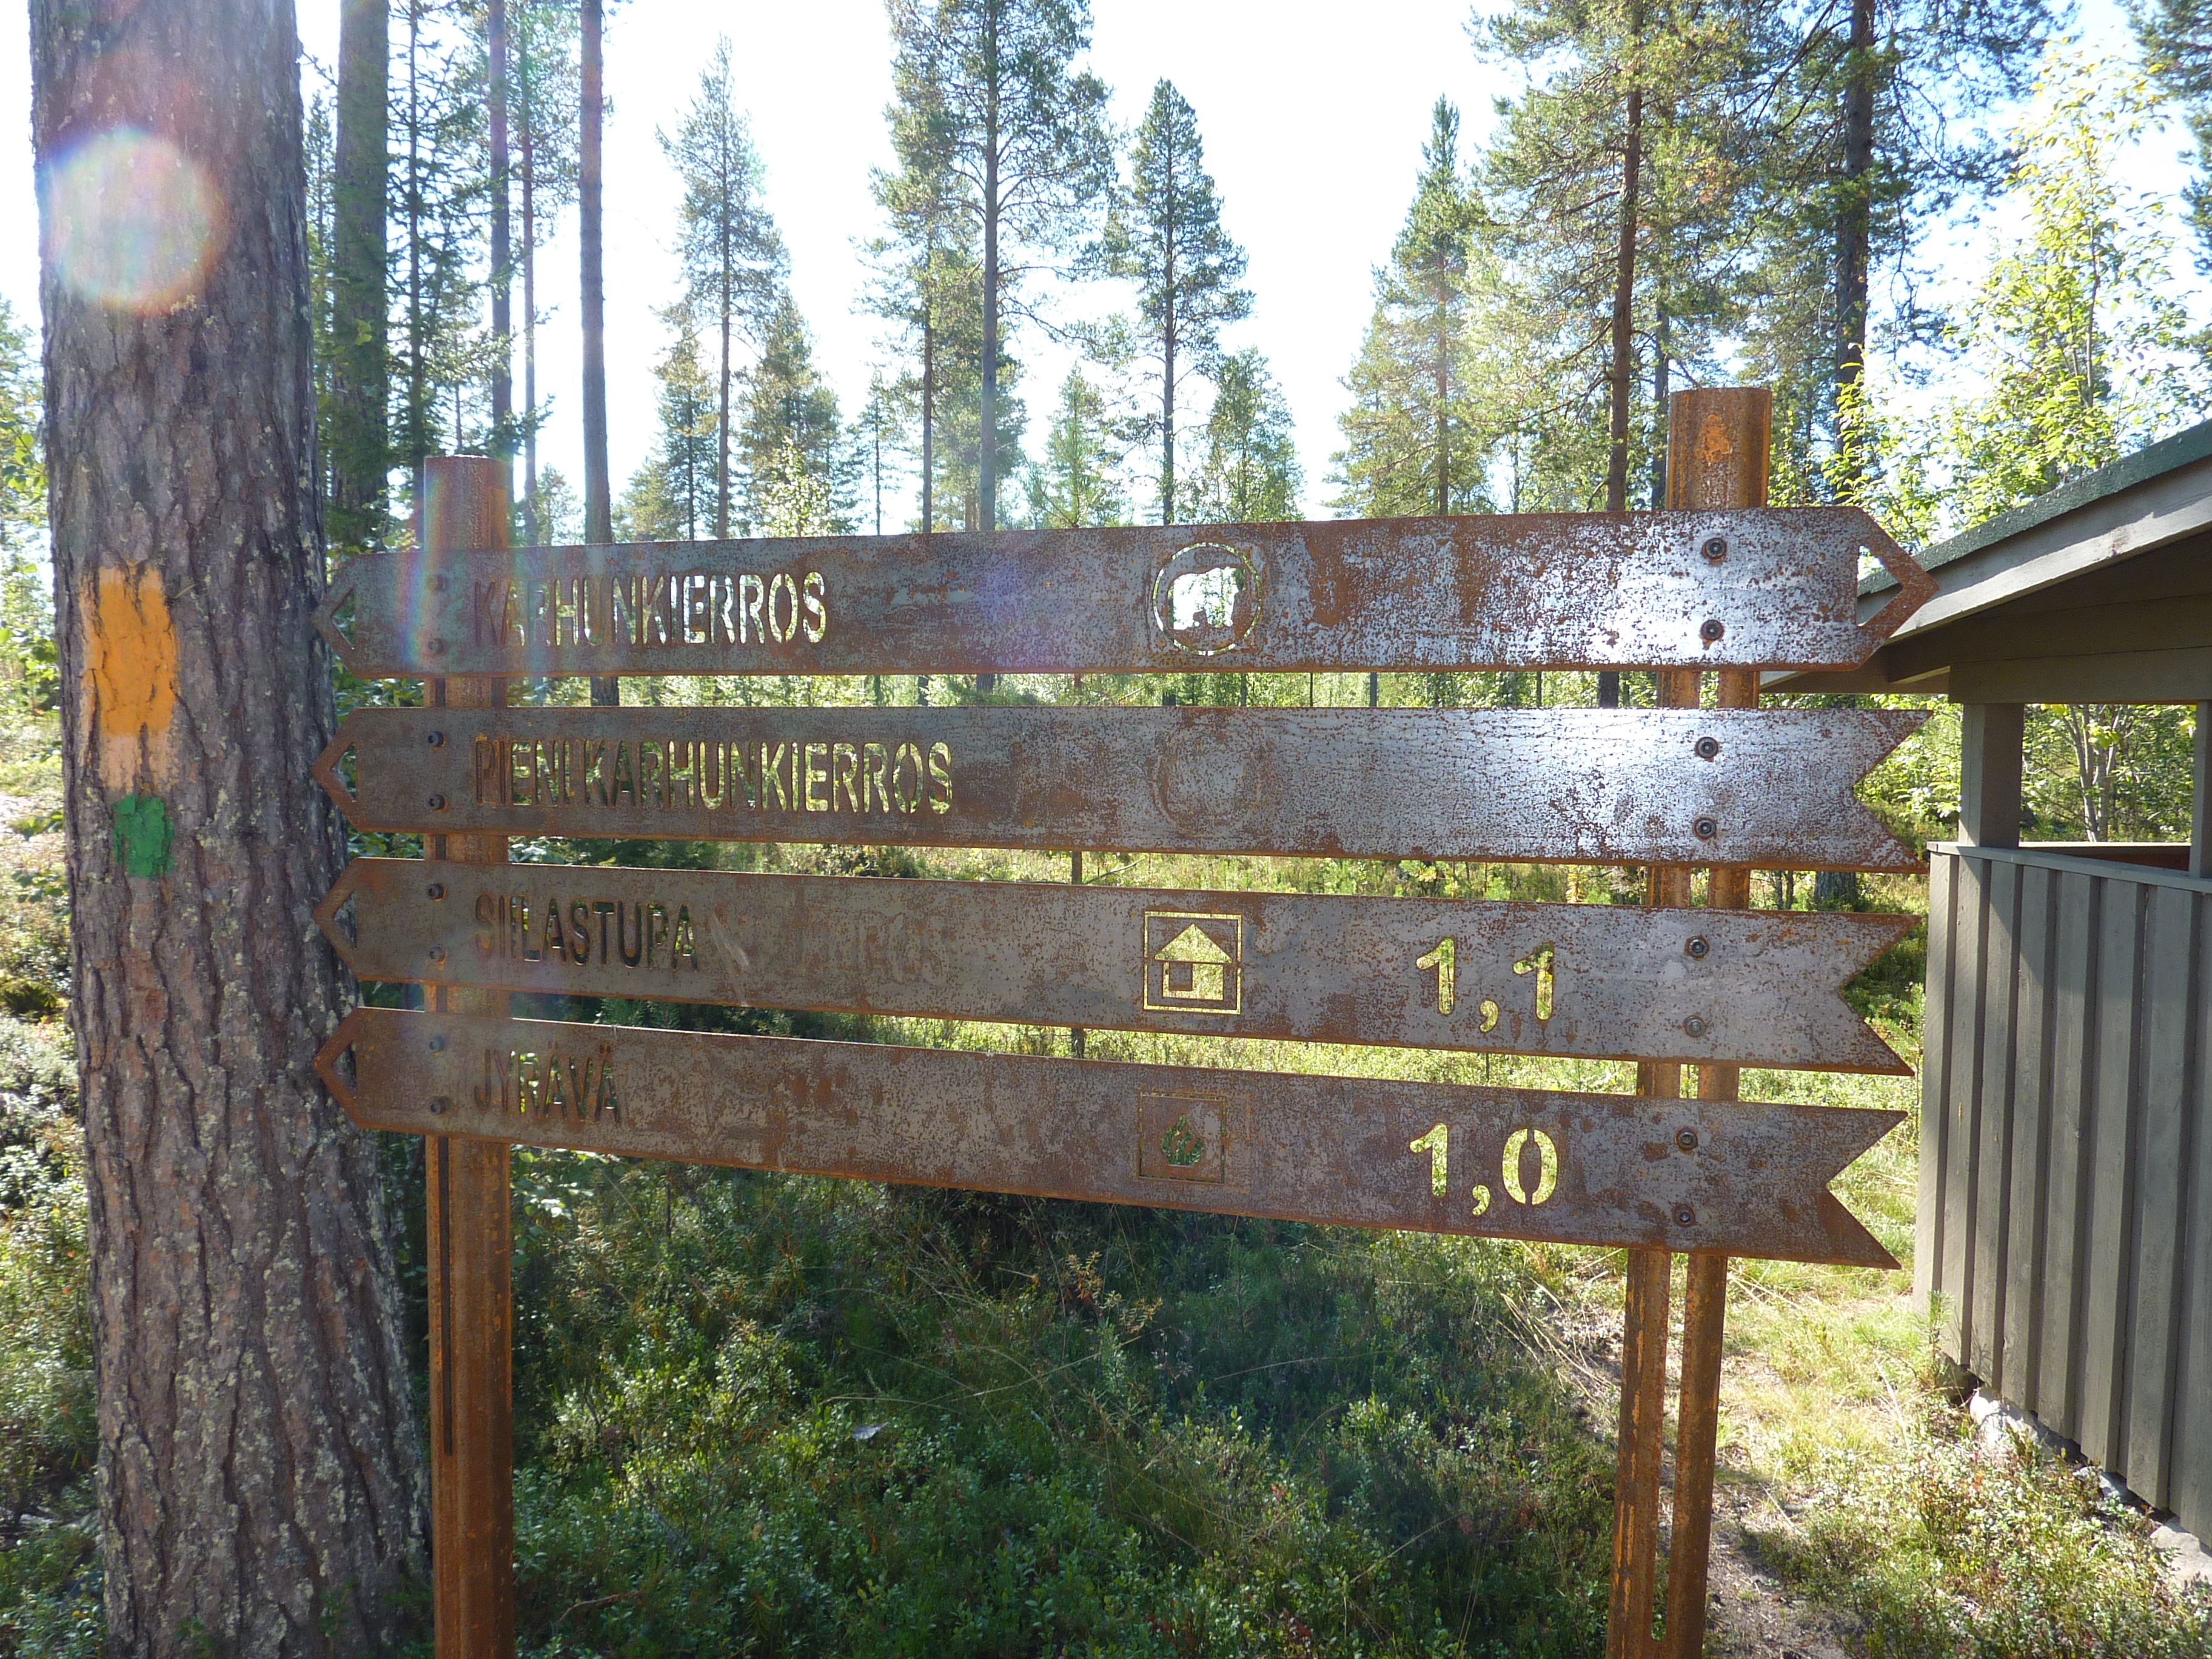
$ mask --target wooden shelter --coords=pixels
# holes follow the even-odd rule
[[[1860,671],[1776,677],[1773,690],[1942,693],[1963,706],[1962,803],[1958,842],[1932,848],[1916,1297],[1940,1309],[1940,1344],[1990,1392],[2025,1410],[2191,1531],[2212,1532],[2212,815],[2206,809],[2212,717],[2212,422],[2161,441],[1934,548],[1921,556],[1940,590]],[[2187,844],[2021,843],[2023,714],[2028,703],[2192,703],[2197,706],[2192,841]],[[1862,616],[1885,604],[1894,584],[1881,572],[1862,583]]]

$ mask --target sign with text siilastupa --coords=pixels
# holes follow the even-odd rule
[[[1908,918],[1844,913],[1688,912],[1627,906],[1543,904],[525,864],[486,866],[431,860],[358,859],[319,908],[317,919],[351,969],[363,980],[444,983],[557,994],[959,1019],[1607,1059],[1653,1055],[1696,1062],[1725,1056],[1772,1066],[1903,1073],[1905,1066],[1842,999],[1842,986],[1910,930]]]

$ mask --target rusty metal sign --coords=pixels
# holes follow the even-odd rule
[[[317,911],[317,921],[357,976],[577,995],[1609,1059],[1643,1057],[1903,1074],[1909,1069],[1839,996],[1840,986],[1911,928],[1910,916],[1758,913],[602,867],[364,859],[352,863]]]
[[[782,1171],[1404,1230],[1892,1267],[1894,1260],[1827,1189],[1827,1182],[1902,1118],[1902,1114],[1794,1105],[1665,1100],[1121,1063],[362,1009],[349,1016],[319,1055],[318,1069],[360,1126]]]
[[[472,553],[382,552],[352,559],[337,575],[317,622],[349,669],[362,677],[1224,670],[1460,670],[1650,666],[1844,668],[1860,665],[1933,591],[1932,580],[1858,508],[1803,507],[1627,514],[1561,514],[563,547]],[[1863,626],[1856,615],[1862,555],[1872,555],[1900,581],[1898,598]]]
[[[363,709],[349,716],[314,770],[357,828],[390,831],[1522,860],[1917,871],[1915,858],[1852,795],[1856,784],[1925,717],[1918,712],[1845,710],[1245,710],[976,707],[953,708],[655,708]]]

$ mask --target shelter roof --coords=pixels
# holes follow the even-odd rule
[[[1859,671],[1769,676],[1768,690],[1881,691],[1947,695],[1958,702],[2191,702],[2212,697],[2212,421],[2138,451],[1917,554],[1939,590]],[[1878,570],[1860,583],[1860,619],[1870,617],[1893,595],[1895,580]]]

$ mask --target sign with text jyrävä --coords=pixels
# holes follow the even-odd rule
[[[772,1170],[1414,1231],[1893,1267],[1893,1258],[1827,1191],[1828,1182],[1902,1118],[1898,1112],[1485,1089],[1452,1085],[1049,1059],[864,1044],[362,1009],[350,1014],[319,1055],[319,1069],[355,1121],[365,1127]]]
[[[1854,787],[1925,717],[1903,710],[1308,710],[1034,708],[602,708],[540,707],[493,709],[375,708],[349,714],[315,771],[356,828],[389,831],[1000,848],[1917,871],[1917,860],[1853,796]]]
[[[1837,913],[1694,912],[1629,906],[1542,904],[526,864],[489,865],[366,858],[351,864],[317,913],[324,930],[357,976],[574,995],[1606,1059],[1643,1056],[1868,1072],[1907,1069],[1841,997],[1842,986],[1911,927],[1911,918]]]
[[[1860,665],[1932,589],[1926,575],[1858,508],[1822,507],[1710,513],[1556,514],[559,547],[477,552],[391,551],[357,556],[339,571],[317,622],[349,670],[368,677],[792,674],[1363,670],[1449,671],[1644,666],[1845,668]],[[1898,598],[1863,623],[1856,612],[1862,556],[1877,561],[1900,580]]]

